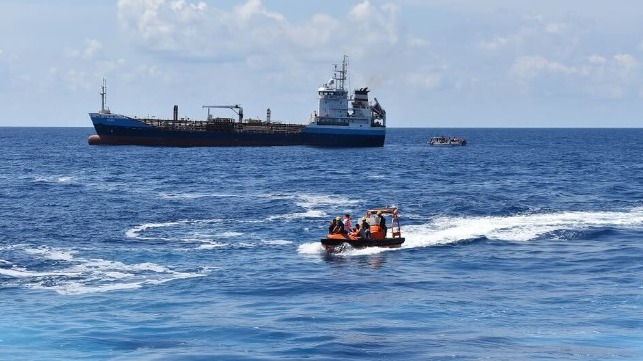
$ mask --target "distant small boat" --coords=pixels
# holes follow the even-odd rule
[[[397,208],[376,208],[367,210],[367,215],[372,215],[372,217],[364,217],[364,221],[369,225],[368,233],[362,233],[357,230],[349,233],[329,233],[326,237],[321,239],[321,243],[328,253],[341,252],[348,246],[358,249],[370,247],[393,248],[398,248],[404,243],[405,239],[401,235],[400,225]],[[390,230],[382,229],[382,227],[386,222],[384,218],[386,215],[390,215]],[[386,236],[390,233],[390,237]]]
[[[467,142],[464,138],[454,137],[438,136],[440,137],[434,137],[430,138],[429,142],[429,145],[434,146],[463,146],[467,144]]]

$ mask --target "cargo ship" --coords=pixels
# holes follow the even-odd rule
[[[101,110],[97,113],[88,113],[97,134],[88,137],[89,145],[130,145],[192,147],[235,146],[293,146],[300,145],[324,147],[380,147],[384,145],[386,130],[386,113],[375,97],[373,102],[369,101],[369,89],[365,87],[357,89],[349,96],[346,86],[348,75],[348,57],[344,56],[342,64],[335,66],[332,78],[318,89],[319,108],[311,114],[307,124],[289,124],[271,121],[271,112],[268,107],[265,120],[255,119],[244,119],[243,108],[239,105],[204,105],[202,109],[207,109],[207,117],[203,120],[194,120],[183,117],[179,118],[177,104],[173,108],[173,118],[167,119],[132,117],[113,113],[105,106],[106,92],[106,83],[104,79],[101,89]],[[235,112],[237,117],[216,117],[211,114],[212,109],[228,108]]]

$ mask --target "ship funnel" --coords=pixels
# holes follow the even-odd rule
[[[173,120],[176,122],[178,119],[178,105],[174,105],[173,110]]]

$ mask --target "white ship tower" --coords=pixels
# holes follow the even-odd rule
[[[348,93],[345,87],[348,76],[348,57],[344,56],[341,67],[335,66],[333,77],[318,89],[319,101],[318,109],[311,118],[311,125],[316,125],[322,127],[334,126],[354,128],[358,128],[386,127],[386,113],[375,98],[374,104],[369,104],[368,95],[369,90],[366,87],[355,90],[352,98],[348,99]]]

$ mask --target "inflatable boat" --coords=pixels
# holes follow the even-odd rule
[[[349,246],[357,249],[369,247],[396,248],[401,246],[404,242],[406,238],[401,237],[401,231],[397,208],[377,208],[375,209],[370,209],[366,212],[366,216],[361,219],[366,219],[368,226],[368,232],[360,231],[354,228],[352,232],[335,233],[331,233],[320,240],[327,252],[338,252],[344,250]],[[391,221],[386,221],[387,216]],[[380,220],[381,216],[385,220]],[[384,230],[382,226],[386,227]]]

